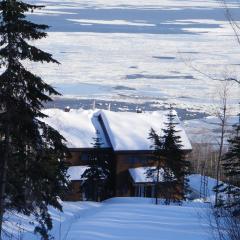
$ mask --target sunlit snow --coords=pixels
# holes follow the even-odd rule
[[[210,226],[206,219],[199,218],[199,216],[204,215],[208,212],[209,204],[191,202],[185,203],[181,206],[172,205],[170,206],[154,204],[154,199],[140,198],[113,198],[102,203],[86,202],[63,202],[63,214],[51,208],[49,209],[54,221],[53,229],[51,232],[55,239],[62,240],[118,240],[122,239],[135,240],[144,240],[148,239],[155,240],[163,239],[174,240],[207,240],[211,237]],[[21,215],[11,216],[14,221],[13,225],[9,225],[9,230],[13,229],[13,236],[19,236],[23,239],[34,240],[39,240],[40,236],[34,236],[33,231],[33,225],[28,224],[29,218],[24,219]],[[22,229],[22,234],[15,231],[14,227]]]

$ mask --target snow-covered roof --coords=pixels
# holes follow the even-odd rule
[[[69,176],[69,180],[73,181],[76,180],[83,180],[82,175],[85,171],[86,170],[90,167],[87,166],[73,166],[69,167],[67,171],[67,175]]]
[[[150,129],[153,128],[158,134],[162,135],[162,130],[166,125],[168,111],[160,111],[139,113],[129,112],[115,112],[104,110],[95,110],[71,109],[69,113],[59,109],[45,109],[43,112],[50,117],[45,119],[46,123],[47,123],[59,131],[67,141],[67,146],[70,148],[93,148],[93,138],[96,137],[96,132],[98,131],[103,143],[102,147],[112,147],[114,151],[128,151],[151,150],[152,141],[149,138]],[[182,145],[183,145],[182,149],[187,150],[191,150],[191,145],[185,132],[180,123],[178,124],[175,129],[180,131],[178,133],[181,137]],[[180,122],[177,116],[175,122]],[[99,116],[102,120],[102,122],[99,121]]]
[[[67,146],[70,148],[92,148],[94,140],[92,139],[96,137],[96,132],[98,131],[101,137],[101,140],[103,144],[102,147],[110,147],[105,138],[105,136],[97,118],[96,111],[91,110],[75,109],[71,109],[69,113],[59,109],[47,109],[42,112],[50,117],[44,120],[45,122],[60,132],[61,135],[65,138],[67,142]]]
[[[152,141],[149,138],[149,132],[152,127],[159,135],[163,135],[162,129],[166,128],[166,122],[168,122],[167,115],[170,111],[160,111],[139,113],[129,112],[116,112],[101,110],[100,114],[104,123],[106,130],[111,142],[112,146],[115,151],[142,150],[151,150]],[[187,150],[191,150],[192,148],[189,140],[177,116],[176,116],[174,121],[180,123],[175,127],[181,137],[182,145],[183,145],[182,149]]]
[[[153,170],[157,168],[155,167],[140,167],[136,168],[131,168],[130,167],[129,172],[135,184],[136,183],[152,183],[156,181],[157,177],[157,172],[154,173],[153,176],[149,177],[147,173],[148,170]],[[159,173],[159,182],[162,182],[163,180],[163,173],[164,173],[163,169],[160,169]]]

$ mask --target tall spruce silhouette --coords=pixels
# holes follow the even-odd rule
[[[162,139],[163,143],[162,152],[163,159],[165,159],[164,170],[164,174],[165,190],[164,190],[166,202],[164,203],[168,204],[172,201],[180,202],[180,201],[185,199],[185,195],[189,190],[188,185],[188,181],[186,177],[188,173],[190,163],[186,160],[182,149],[183,145],[182,144],[181,137],[178,130],[176,130],[176,126],[179,124],[176,120],[176,114],[174,113],[173,106],[170,104],[169,113],[167,116],[168,120],[165,124],[166,127],[163,130],[163,135]]]
[[[99,133],[97,130],[96,137],[92,139],[94,140],[93,144],[93,148],[90,154],[89,155],[89,165],[88,163],[89,168],[85,170],[86,171],[82,174],[82,178],[84,179],[82,186],[86,194],[87,199],[90,200],[97,201],[101,201],[105,197],[104,195],[105,189],[107,186],[107,182],[110,176],[110,166],[109,164],[107,155],[103,153],[102,149],[101,148],[103,144]]]
[[[30,62],[51,63],[58,63],[50,54],[41,50],[35,46],[31,45],[32,41],[47,37],[46,31],[48,26],[31,22],[27,19],[25,14],[41,8],[41,7],[29,4],[16,0],[2,0],[0,4],[1,17],[0,22],[0,62],[1,66],[0,85],[0,161],[1,166],[0,177],[0,232],[2,236],[3,213],[9,210],[15,210],[26,215],[34,215],[39,224],[35,229],[35,232],[41,234],[42,239],[49,239],[49,231],[52,227],[52,221],[47,208],[50,205],[61,210],[62,208],[58,200],[66,186],[66,168],[64,160],[68,151],[63,143],[64,138],[55,130],[43,122],[43,118],[48,117],[41,112],[44,103],[52,100],[50,96],[59,95],[56,90],[46,83],[38,76],[28,70],[25,64]]]
[[[181,202],[181,200],[185,199],[185,195],[188,191],[188,182],[186,176],[188,173],[189,166],[189,162],[185,160],[185,157],[182,149],[182,145],[181,138],[176,129],[177,122],[175,121],[176,115],[174,112],[172,105],[170,105],[169,112],[167,115],[167,121],[165,124],[165,128],[162,129],[163,135],[158,135],[154,129],[151,129],[149,136],[153,143],[152,147],[153,149],[153,154],[155,162],[155,168],[150,168],[147,172],[148,177],[152,177],[155,182],[155,200],[156,205],[158,202],[157,198],[161,195],[165,200],[165,204],[169,204],[173,201],[174,202]],[[160,182],[161,178],[161,190],[159,186]],[[160,174],[162,175],[160,179]]]
[[[152,127],[149,133],[149,138],[152,142],[153,155],[153,159],[155,163],[155,167],[147,169],[146,173],[148,178],[152,179],[152,180],[154,184],[154,192],[155,204],[157,205],[160,192],[159,186],[162,172],[160,171],[162,170],[164,165],[164,161],[162,155],[162,151],[163,143],[161,138],[156,132]]]
[[[229,148],[226,154],[223,156],[222,163],[223,168],[225,176],[228,177],[229,183],[230,184],[221,184],[220,187],[220,194],[224,193],[224,195],[228,197],[226,198],[221,200],[217,206],[218,207],[223,207],[229,211],[233,216],[239,219],[240,215],[240,185],[239,181],[240,177],[240,121],[234,128],[234,133],[230,139],[228,140],[229,144]]]

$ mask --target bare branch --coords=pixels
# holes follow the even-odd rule
[[[238,31],[240,30],[240,29],[239,25],[238,25],[236,20],[235,20],[230,12],[230,10],[226,1],[224,0],[222,0],[223,6],[225,10],[225,14],[228,21],[234,32],[234,34],[239,44],[240,44],[240,39]]]
[[[184,64],[192,69],[196,72],[209,79],[216,81],[224,82],[226,81],[233,82],[237,82],[235,83],[240,84],[240,79],[238,79],[234,77],[227,77],[221,78],[213,76],[212,75],[205,72],[201,70],[193,65],[192,64],[191,62],[187,61],[182,57],[180,56],[182,56],[181,52],[178,51],[178,53],[181,59]],[[240,42],[239,43],[240,45]]]

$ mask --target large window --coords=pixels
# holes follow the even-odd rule
[[[128,156],[127,160],[128,162],[128,163],[132,164],[136,164],[138,163],[143,164],[147,164],[150,159],[148,156],[135,156],[131,155],[133,156]]]
[[[88,161],[89,159],[89,153],[87,152],[82,152],[80,158],[82,161]]]

